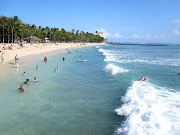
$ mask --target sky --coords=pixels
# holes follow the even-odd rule
[[[17,0],[19,1],[11,0],[0,0],[1,5],[0,8],[0,15],[10,17],[17,16],[25,23],[30,24],[34,24],[37,26],[48,27],[52,28],[56,27],[60,29],[63,28],[68,31],[70,31],[73,29],[88,32],[95,33],[96,30],[105,32],[105,37],[108,41],[117,42],[125,42],[148,43],[173,43],[180,44],[180,0]]]

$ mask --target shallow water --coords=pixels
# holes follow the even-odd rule
[[[85,135],[127,134],[131,135],[138,134],[179,134],[179,128],[180,109],[179,105],[180,93],[180,76],[176,75],[180,72],[179,58],[180,54],[180,46],[156,47],[128,46],[115,46],[104,46],[88,47],[88,50],[76,53],[77,49],[72,50],[73,54],[63,53],[48,57],[48,62],[38,61],[19,67],[18,69],[14,68],[14,72],[9,74],[9,76],[0,79],[0,104],[1,108],[0,115],[0,133],[4,135],[12,135],[15,133],[19,135],[29,134],[56,135],[62,134],[65,135]],[[16,90],[27,78],[31,79],[29,85],[24,85],[26,92],[22,93]],[[136,81],[143,75],[148,78],[148,82],[142,82]],[[41,82],[31,82],[35,75]],[[59,72],[53,72],[58,63],[60,67]],[[65,62],[61,61],[64,55],[66,59]],[[36,65],[39,65],[39,71],[36,70]],[[77,60],[88,60],[85,62],[80,62]],[[77,58],[77,55],[82,55],[82,58]],[[26,76],[22,75],[25,70]],[[86,48],[79,48],[82,50]]]

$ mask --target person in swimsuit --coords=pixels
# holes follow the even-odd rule
[[[140,80],[141,81],[145,81],[143,80],[145,79],[143,75]]]
[[[38,64],[36,67],[36,70],[40,69],[39,68]]]
[[[29,79],[25,79],[27,80],[23,83],[25,84],[29,84]]]
[[[18,67],[19,59],[16,53],[15,59],[15,63],[16,67]]]
[[[63,57],[63,61],[65,61],[64,55]]]
[[[34,82],[41,81],[37,79],[38,78],[36,76],[33,80]]]
[[[18,90],[22,91],[20,92],[25,92],[25,88],[23,86],[22,84]]]
[[[45,55],[44,60],[44,62],[47,62],[47,57]]]

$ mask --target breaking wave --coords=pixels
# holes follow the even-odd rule
[[[115,75],[121,73],[128,72],[129,70],[121,68],[112,64],[108,64],[105,68],[105,71],[109,72],[113,75]]]
[[[122,100],[124,104],[119,108],[114,111],[119,115],[127,117],[126,118],[126,119],[122,124],[116,131],[115,134],[136,135],[163,135],[176,134],[180,134],[179,127],[180,129],[180,122],[178,121],[180,118],[180,111],[179,107],[180,97],[180,92],[173,90],[169,90],[166,88],[160,87],[152,84],[148,82],[142,82],[137,81],[133,82],[132,86],[128,88],[126,95],[122,98]]]

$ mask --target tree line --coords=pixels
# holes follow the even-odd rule
[[[47,38],[52,42],[76,42],[101,42],[105,40],[103,36],[102,38],[97,30],[96,33],[96,34],[91,33],[77,30],[75,31],[73,28],[71,32],[67,31],[63,28],[60,31],[59,28],[52,28],[46,27],[44,28],[40,26],[32,25],[23,23],[17,16],[12,17],[0,16],[0,43],[16,43],[20,41],[23,41],[23,39],[32,36],[42,39],[43,42],[45,38]]]

